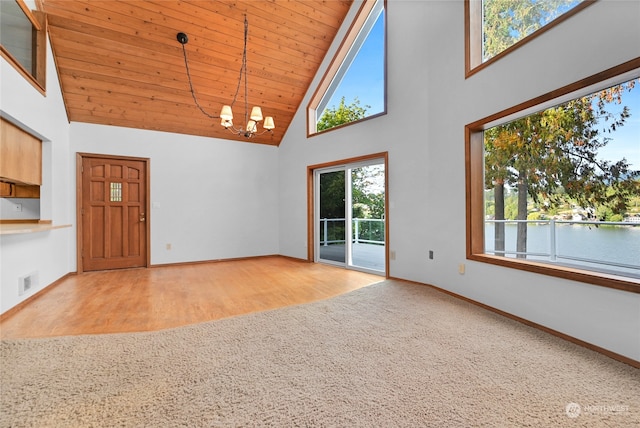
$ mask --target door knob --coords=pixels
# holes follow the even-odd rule
[[[140,213],[139,220],[140,222],[144,222],[145,220],[145,213]]]

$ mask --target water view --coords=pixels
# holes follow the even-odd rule
[[[556,223],[554,227],[555,231],[555,248],[551,231],[552,227],[549,222],[537,223],[528,223],[527,243],[527,259],[552,261],[552,254],[556,255],[557,263],[577,265],[599,271],[611,271],[625,276],[640,277],[640,224],[631,224],[620,226],[573,223]],[[505,223],[505,250],[508,256],[515,257],[516,247],[516,234],[517,226],[515,222]],[[485,252],[494,253],[494,237],[495,223],[488,221],[485,225]]]

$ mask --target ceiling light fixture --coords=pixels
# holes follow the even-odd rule
[[[210,114],[203,109],[198,101],[194,90],[187,58],[187,55],[185,46],[188,41],[188,37],[185,33],[181,32],[177,34],[177,40],[182,44],[185,64],[187,75],[192,96],[196,105],[203,114],[212,119],[221,119],[221,125],[228,130],[238,135],[242,135],[248,138],[268,132],[272,133],[275,126],[273,117],[269,116],[263,117],[260,106],[255,106],[251,109],[251,113],[249,116],[248,101],[247,65],[246,65],[248,29],[248,23],[246,15],[244,17],[244,45],[241,65],[237,88],[232,101],[230,105],[223,105],[219,116],[215,116]],[[233,114],[232,109],[237,99],[238,94],[240,90],[242,79],[244,83],[245,121],[246,126],[236,128],[233,124]],[[264,120],[262,133],[257,134],[258,124]]]

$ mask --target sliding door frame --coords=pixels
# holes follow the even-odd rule
[[[390,239],[389,218],[388,163],[388,152],[381,152],[362,156],[344,159],[334,161],[320,164],[316,164],[307,166],[307,260],[313,263],[315,260],[315,237],[316,233],[315,222],[315,215],[316,205],[314,179],[316,170],[326,169],[343,166],[347,167],[352,164],[364,163],[368,161],[379,160],[384,164],[385,196],[385,277],[390,278],[389,259],[389,243]]]

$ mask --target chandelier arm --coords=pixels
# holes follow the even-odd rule
[[[252,136],[260,136],[266,133],[273,133],[273,130],[271,129],[266,129],[259,133],[256,133],[258,132],[252,134]]]
[[[187,58],[187,54],[184,42],[182,45],[184,57],[185,65],[187,73],[190,90],[193,99],[196,105],[201,112],[208,117],[214,119],[220,118],[220,116],[215,116],[210,114],[203,109],[199,103],[195,94],[195,91],[193,87],[190,71]]]

